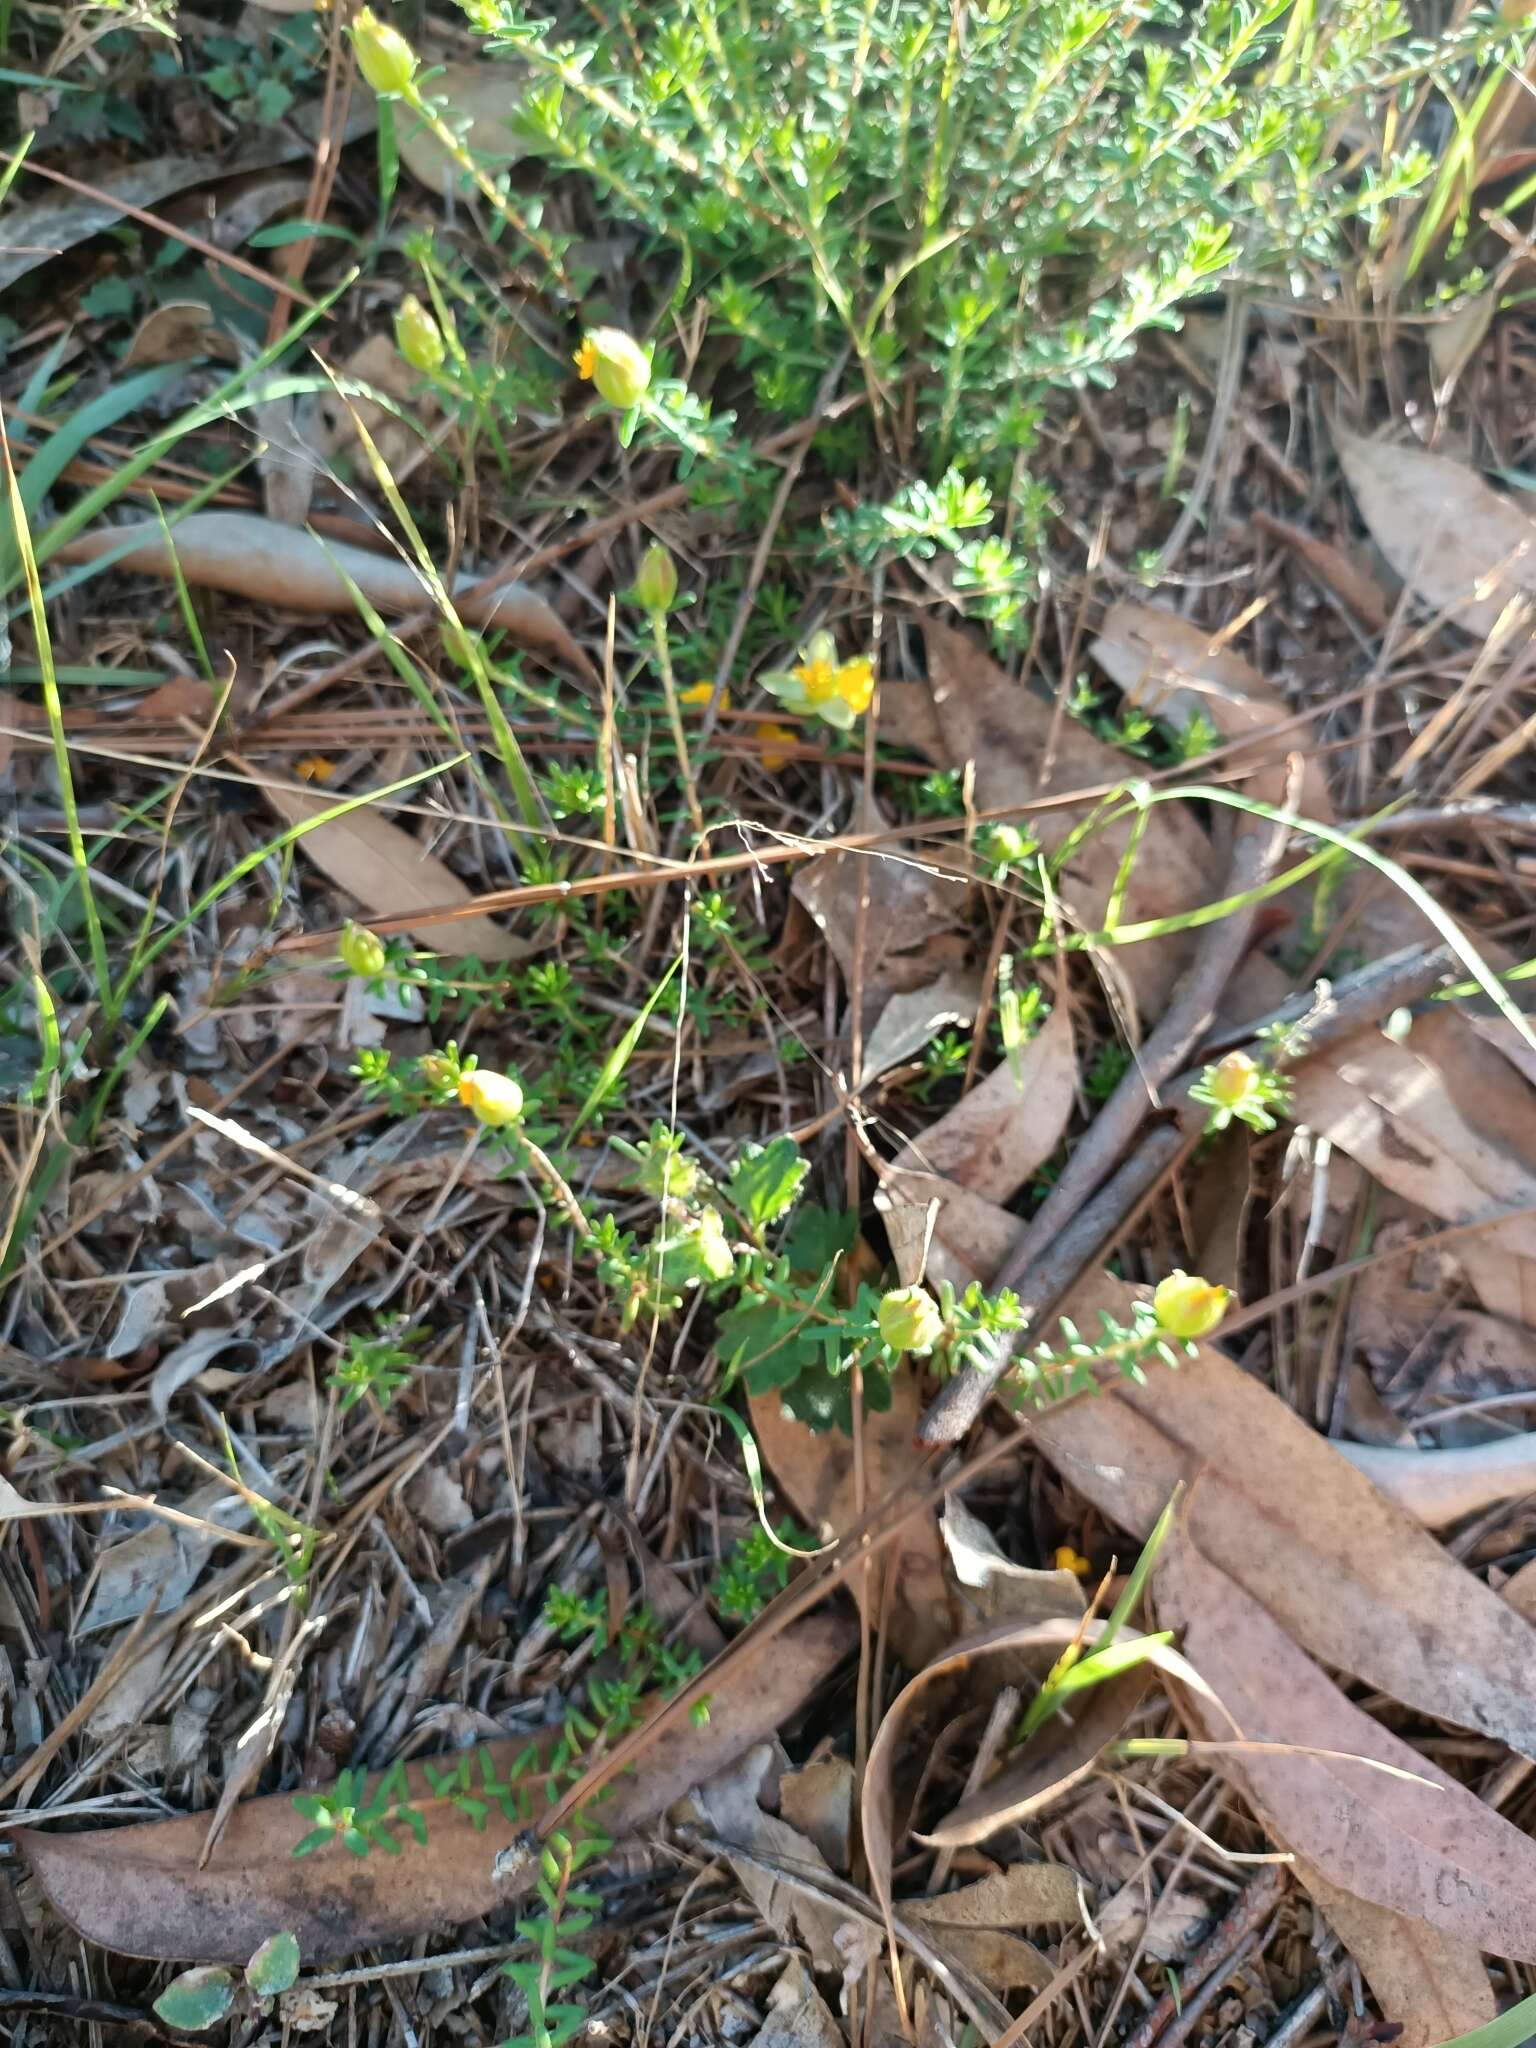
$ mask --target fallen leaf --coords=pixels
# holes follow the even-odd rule
[[[1245,1748],[1214,1753],[1214,1767],[1239,1786],[1263,1819],[1332,1882],[1375,1905],[1422,1922],[1471,1947],[1523,1959],[1536,1955],[1536,1843],[1348,1700],[1264,1608],[1207,1559],[1185,1531],[1175,1530],[1159,1560],[1154,1584],[1159,1620],[1179,1630],[1184,1653],[1239,1723],[1249,1744],[1297,1745],[1290,1755]],[[1210,1739],[1225,1740],[1202,1699],[1181,1703],[1191,1723]]]
[[[1147,1953],[1167,1963],[1183,1960],[1211,1919],[1209,1908],[1197,1894],[1171,1885],[1157,1896],[1149,1916],[1144,1888],[1137,1884],[1127,1884],[1098,1912],[1095,1923],[1112,1954],[1123,1955],[1139,1945]]]
[[[1339,1446],[1349,1462],[1417,1523],[1431,1529],[1445,1528],[1498,1502],[1536,1491],[1536,1433],[1524,1433],[1479,1444],[1429,1451],[1405,1447],[1357,1444]]]
[[[795,1957],[768,1994],[768,2017],[752,2040],[749,2048],[845,2048],[844,2036],[831,2011],[816,1988],[803,1963]]]
[[[943,1549],[934,1510],[924,1507],[909,1517],[897,1539],[863,1572],[852,1574],[852,1590],[861,1601],[868,1597],[871,1623],[881,1620],[899,1657],[915,1670],[952,1639],[960,1618],[945,1576]],[[818,1434],[784,1414],[777,1390],[747,1397],[750,1420],[763,1459],[801,1522],[825,1539],[845,1534],[858,1520],[853,1440],[839,1430]],[[865,1413],[861,1426],[867,1507],[910,1488],[927,1457],[914,1441],[922,1406],[921,1389],[916,1374],[905,1369],[892,1376],[892,1406],[886,1413]]]
[[[1083,1614],[1087,1602],[1081,1580],[1070,1570],[1040,1570],[1018,1565],[1004,1555],[989,1530],[955,1495],[947,1496],[939,1527],[954,1576],[970,1596],[981,1620],[1025,1622]]]
[[[834,1937],[846,1916],[841,1909],[779,1879],[765,1864],[782,1866],[815,1883],[818,1877],[831,1878],[831,1870],[815,1843],[784,1820],[764,1811],[757,1796],[774,1752],[766,1742],[743,1753],[723,1771],[693,1788],[689,1801],[707,1823],[756,1911],[786,1943],[805,1942],[817,1969],[839,1971],[841,1961]],[[733,1847],[748,1853],[739,1859],[729,1856]]]
[[[394,1858],[377,1853],[361,1861],[336,1844],[297,1860],[291,1851],[308,1828],[287,1794],[252,1799],[236,1809],[206,1868],[197,1868],[209,1816],[57,1835],[26,1828],[14,1834],[51,1905],[82,1937],[117,1952],[163,1961],[194,1959],[243,1964],[264,1939],[284,1928],[294,1933],[307,1963],[320,1962],[490,1913],[514,1900],[520,1883],[492,1876],[497,1854],[513,1849],[522,1828],[493,1811],[483,1834],[455,1809],[434,1806],[428,1842]],[[616,1838],[638,1827],[785,1722],[841,1662],[853,1638],[844,1619],[815,1615],[725,1661],[712,1691],[711,1720],[701,1729],[687,1721],[662,1731],[647,1751],[642,1771],[619,1778],[603,1805],[603,1826]],[[508,1772],[528,1743],[523,1735],[487,1746],[499,1771]],[[419,1764],[409,1770],[414,1797],[430,1793]],[[528,1862],[522,1882],[530,1882],[536,1864]]]
[[[1008,1764],[920,1838],[926,1843],[946,1850],[980,1844],[1004,1828],[1020,1824],[1045,1808],[1094,1770],[1105,1748],[1119,1736],[1148,1689],[1152,1668],[1144,1662],[1092,1688],[1070,1714],[1053,1717],[1016,1755],[1017,1761]]]
[[[779,1808],[789,1824],[813,1842],[831,1869],[845,1875],[851,1866],[851,1834],[855,1777],[852,1763],[847,1758],[834,1756],[811,1761],[799,1770],[786,1773],[779,1780]]]
[[[450,117],[456,137],[493,177],[524,159],[530,152],[511,126],[519,113],[519,95],[529,76],[526,68],[503,54],[474,61],[453,61],[433,69],[429,93],[433,101],[451,110]],[[400,159],[419,181],[441,196],[451,187],[469,183],[437,138],[403,109],[398,126]]]
[[[1005,1061],[899,1154],[886,1172],[877,1199],[903,1282],[913,1285],[927,1270],[933,1278],[955,1281],[977,1252],[983,1206],[1006,1201],[1057,1151],[1074,1107],[1076,1074],[1070,1023],[1064,1002],[1056,1004],[1044,1026],[1012,1062]],[[935,1200],[940,1206],[930,1236],[929,1211]]]
[[[866,1002],[875,1005],[893,993],[917,989],[934,980],[934,941],[958,919],[965,895],[961,881],[895,846],[888,849],[820,855],[800,870],[791,885],[794,898],[807,911],[825,938],[847,983],[851,984],[857,943],[860,896],[865,894],[863,982]],[[889,823],[877,805],[868,801],[850,830],[881,831]]]
[[[1308,529],[1284,522],[1256,507],[1250,512],[1254,526],[1284,543],[1312,569],[1318,580],[1353,610],[1363,622],[1377,632],[1386,629],[1392,610],[1377,581],[1342,549]]]
[[[1428,350],[1435,381],[1437,402],[1444,403],[1487,335],[1500,295],[1498,287],[1491,286],[1469,296],[1431,321],[1427,329]]]
[[[1130,758],[1098,740],[1070,715],[1055,719],[1053,702],[1012,681],[970,637],[930,619],[923,624],[928,654],[927,684],[882,684],[882,717],[911,720],[941,766],[974,766],[974,801],[979,812],[1021,806],[1041,795],[1119,786],[1141,771]],[[1176,915],[1208,900],[1212,882],[1210,845],[1190,813],[1167,803],[1152,810],[1126,894],[1124,913],[1127,922]],[[1094,930],[1100,927],[1131,831],[1128,821],[1086,839],[1058,884],[1072,917]],[[1145,1018],[1158,1014],[1186,960],[1189,945],[1181,934],[1157,944],[1128,947],[1114,956]],[[1048,852],[1057,849],[1084,815],[1084,806],[1039,810],[1023,820]],[[1042,781],[1053,725],[1057,727],[1054,762],[1048,787]]]
[[[914,1058],[942,1029],[955,1024],[969,1025],[975,1018],[981,987],[980,975],[972,969],[948,972],[918,990],[892,995],[864,1042],[860,1084],[865,1085],[883,1073]]]
[[[1224,741],[1250,741],[1223,764],[1226,769],[1267,767],[1269,773],[1258,778],[1256,794],[1276,803],[1284,797],[1287,752],[1304,750],[1307,734],[1291,729],[1280,737],[1265,737],[1290,714],[1281,695],[1238,650],[1214,640],[1209,632],[1163,608],[1120,600],[1112,605],[1090,652],[1131,703],[1184,731],[1200,714]],[[1322,762],[1311,758],[1305,763],[1298,809],[1306,815],[1330,822],[1334,814]]]
[[[123,367],[137,367],[216,356],[231,363],[240,360],[240,351],[234,340],[222,330],[210,305],[200,300],[177,301],[158,306],[143,319],[123,360]]]
[[[1361,1971],[1386,2021],[1403,2030],[1395,2037],[1394,2048],[1434,2048],[1495,2019],[1498,2005],[1478,1948],[1456,1940],[1419,1921],[1366,1902],[1337,1887],[1300,1856],[1292,1869]]]
[[[354,454],[360,447],[360,430],[367,433],[386,469],[399,480],[427,446],[413,423],[430,430],[441,417],[441,407],[431,386],[424,388],[421,376],[401,355],[392,335],[380,333],[368,337],[345,361],[345,378],[351,384],[366,385],[394,402],[398,411],[360,392],[350,390],[347,397],[325,395],[321,411],[327,423],[326,444],[328,454],[344,450]]]
[[[1022,1988],[1038,1991],[1052,1980],[1056,1968],[1032,1943],[998,1929],[945,1926],[941,1931],[941,1949],[960,1962],[996,1994]],[[902,1902],[903,1917],[922,1921],[922,1916],[912,1912],[911,1902]]]
[[[299,849],[370,915],[394,914],[473,902],[474,892],[439,857],[426,851],[410,833],[368,806],[361,806],[307,831],[296,842]],[[445,942],[488,963],[520,960],[536,949],[533,944],[506,931],[489,916],[477,916],[423,929],[421,942],[437,947]],[[261,793],[286,824],[294,825],[334,807],[335,800],[264,783]]]
[[[1536,524],[1515,501],[1498,493],[1474,473],[1450,458],[1402,444],[1369,441],[1335,426],[1334,435],[1344,472],[1365,522],[1385,558],[1420,601],[1479,637],[1489,636],[1512,597],[1536,594]]]
[[[215,588],[279,608],[304,612],[356,615],[346,576],[383,615],[409,613],[432,601],[420,574],[398,555],[377,553],[345,542],[327,541],[255,514],[236,511],[202,511],[177,520],[168,539],[159,522],[92,528],[63,544],[57,559],[79,563],[109,555],[118,571],[167,577],[177,564],[189,585]],[[503,630],[519,644],[595,678],[592,665],[550,605],[525,585],[508,581],[481,598],[469,595],[477,579],[465,575],[454,591],[455,606],[464,625]]]
[[[1076,1925],[1082,1920],[1079,1875],[1062,1863],[1017,1863],[961,1888],[930,1899],[903,1900],[902,1915],[939,1927],[993,1928],[1005,1929],[1043,1925]]]
[[[1072,1485],[1116,1524],[1145,1539],[1180,1481],[1192,1484],[1184,1514],[1192,1541],[1312,1654],[1424,1712],[1494,1736],[1525,1754],[1536,1754],[1536,1707],[1529,1676],[1536,1663],[1536,1632],[1264,1385],[1208,1345],[1173,1371],[1154,1367],[1144,1388],[1121,1382],[1098,1398],[1045,1410],[1034,1422],[1035,1439]],[[1134,1290],[1103,1274],[1075,1289],[1064,1308],[1083,1327],[1094,1327],[1101,1308],[1125,1319]]]

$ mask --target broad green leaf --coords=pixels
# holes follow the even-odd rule
[[[189,2032],[206,2031],[228,2015],[235,1998],[235,1981],[229,1969],[218,1966],[205,1966],[190,1970],[177,1977],[154,2002],[153,2011],[168,2025]]]
[[[748,1145],[734,1166],[725,1188],[726,1197],[757,1233],[786,1214],[798,1196],[810,1166],[793,1139],[780,1135],[765,1146]]]
[[[252,1955],[245,1971],[247,1983],[258,1996],[265,1998],[275,1997],[291,1988],[298,1976],[300,1965],[300,1949],[295,1934],[283,1929],[270,1937]]]

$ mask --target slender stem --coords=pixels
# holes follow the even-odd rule
[[[591,1227],[575,1195],[552,1161],[527,1135],[526,1131],[520,1130],[518,1136],[535,1171],[545,1184],[574,1227],[585,1236],[591,1235]]]
[[[488,203],[518,234],[544,258],[556,280],[568,292],[573,290],[569,275],[549,239],[536,229],[497,186],[434,107],[424,98],[413,82],[404,92],[406,102],[461,171],[471,179]]]
[[[664,612],[658,611],[650,615],[658,666],[661,674],[668,715],[673,735],[690,816],[695,832],[702,837],[706,828],[699,800],[680,708]]]

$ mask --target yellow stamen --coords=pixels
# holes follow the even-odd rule
[[[817,659],[802,664],[791,672],[800,684],[807,700],[813,704],[825,702],[838,693],[838,672],[829,660]]]
[[[597,351],[593,340],[589,337],[584,339],[575,354],[573,360],[579,376],[590,381],[594,376],[597,365]]]

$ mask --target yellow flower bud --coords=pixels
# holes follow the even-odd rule
[[[494,1129],[510,1125],[521,1116],[524,1104],[523,1089],[511,1076],[491,1071],[477,1069],[462,1076],[458,1086],[458,1098],[461,1104],[469,1108],[480,1123]]]
[[[402,303],[395,317],[395,339],[400,354],[410,366],[424,373],[432,373],[441,369],[446,357],[446,343],[435,317],[416,295],[410,294]]]
[[[374,932],[354,922],[348,922],[341,936],[338,948],[343,963],[353,974],[370,979],[382,974],[386,965],[386,950],[384,944]]]
[[[881,1337],[892,1351],[926,1353],[931,1351],[943,1333],[943,1319],[935,1303],[922,1287],[912,1286],[886,1292],[879,1305],[876,1318]]]
[[[659,543],[652,543],[643,558],[632,591],[633,598],[647,614],[654,616],[664,614],[671,609],[677,593],[678,581],[676,566],[667,549]]]
[[[358,67],[369,86],[379,95],[405,94],[413,84],[417,67],[417,58],[409,42],[391,25],[378,19],[370,7],[364,7],[355,18],[352,31]]]
[[[586,335],[574,359],[579,375],[593,383],[601,396],[611,404],[627,409],[644,397],[651,381],[651,366],[648,354],[632,336],[620,329],[604,327],[592,330]]]
[[[1248,1096],[1259,1073],[1258,1064],[1243,1051],[1234,1051],[1226,1055],[1211,1071],[1208,1084],[1211,1093],[1219,1103],[1230,1108],[1244,1101]]]
[[[1160,1327],[1176,1338],[1192,1342],[1210,1334],[1222,1320],[1231,1296],[1229,1289],[1177,1270],[1158,1284],[1153,1297],[1153,1309]]]

